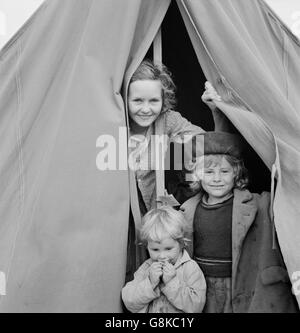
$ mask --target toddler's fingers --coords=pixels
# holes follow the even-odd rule
[[[163,264],[159,261],[155,262],[151,265],[154,267],[161,267],[162,265]]]
[[[161,268],[157,267],[156,266],[153,270],[154,273],[157,274],[161,272],[163,270]]]
[[[163,271],[170,271],[168,270],[172,269],[172,265],[169,263],[167,263],[165,264],[163,269],[165,270]]]

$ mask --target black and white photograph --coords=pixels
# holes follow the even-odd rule
[[[124,328],[134,330],[145,328],[195,328],[206,314],[300,313],[300,0],[0,0],[0,313],[90,313],[108,315],[99,328]]]

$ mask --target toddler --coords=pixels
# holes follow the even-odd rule
[[[143,217],[143,226],[141,230],[141,238],[146,244],[150,258],[144,262],[134,274],[134,279],[126,284],[122,291],[122,298],[127,309],[132,312],[163,313],[198,313],[202,311],[205,302],[206,284],[203,274],[196,262],[191,259],[185,248],[185,236],[187,229],[187,224],[182,213],[168,206],[163,206],[160,208],[151,210]]]

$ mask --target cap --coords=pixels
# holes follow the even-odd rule
[[[243,150],[243,146],[244,146],[242,138],[240,135],[224,132],[207,132],[203,134],[204,136],[204,155],[213,154],[226,154],[234,156],[240,158],[242,154]]]
[[[196,136],[193,141],[193,157],[197,157],[202,156],[204,150],[204,155],[217,154],[226,154],[231,155],[238,158],[241,158],[243,152],[245,147],[244,140],[241,135],[224,132],[220,132],[213,131],[209,132],[202,133]]]

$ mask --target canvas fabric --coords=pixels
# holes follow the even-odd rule
[[[110,0],[47,0],[0,52],[0,152],[0,271],[6,275],[7,293],[0,300],[0,312],[121,312],[120,292],[125,280],[127,235],[130,202],[135,203],[132,177],[128,177],[128,170],[100,171],[96,163],[101,146],[98,139],[102,134],[118,139],[120,127],[125,127],[128,121],[121,92],[126,91],[130,77],[146,54],[161,24],[171,0]],[[274,206],[275,222],[281,248],[290,276],[300,270],[299,177],[300,163],[299,140],[300,73],[299,62],[299,43],[263,1],[215,0],[177,0],[178,4],[203,71],[225,100],[217,106],[224,112],[277,177],[277,184]],[[126,139],[118,143],[126,152]]]

